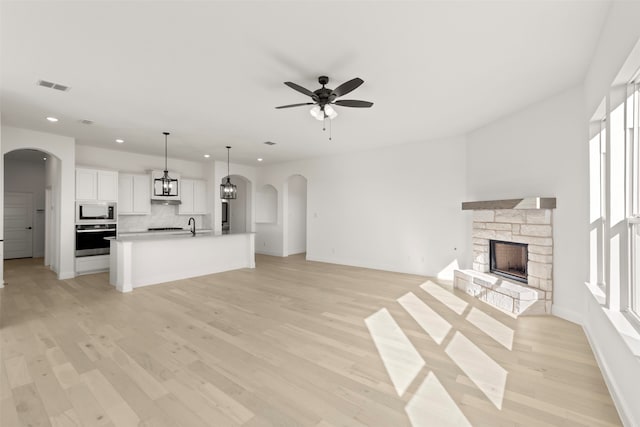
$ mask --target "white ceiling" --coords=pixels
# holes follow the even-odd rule
[[[445,1],[441,2],[353,1],[114,2],[108,1],[68,2],[3,1],[1,21],[2,123],[76,137],[81,144],[159,155],[164,155],[163,131],[170,131],[169,156],[202,161],[206,152],[218,159],[226,159],[225,145],[232,145],[232,161],[255,165],[258,156],[268,163],[426,140],[465,133],[509,113],[582,82],[611,2],[610,1]],[[289,80],[315,91],[318,75],[329,75],[331,87],[358,76],[366,83],[344,98],[374,101],[372,109],[337,108],[340,115],[332,122],[333,141],[304,107],[276,111],[275,106],[309,101],[304,96],[282,84]],[[71,91],[64,93],[37,86],[39,78],[71,86]],[[59,117],[59,123],[47,123],[45,116]],[[94,120],[94,125],[79,124],[82,119]],[[268,140],[278,143],[273,148],[262,144]],[[115,144],[115,138],[124,138],[125,144]]]

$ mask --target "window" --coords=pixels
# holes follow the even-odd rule
[[[589,175],[590,263],[589,280],[592,285],[598,285],[609,309],[625,313],[640,331],[640,69],[629,84],[613,87],[607,99],[603,102],[591,123],[589,146]]]

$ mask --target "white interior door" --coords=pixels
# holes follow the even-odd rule
[[[23,258],[33,256],[33,196],[31,193],[19,193],[5,192],[4,217],[4,259]]]

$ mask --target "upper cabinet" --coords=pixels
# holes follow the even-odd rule
[[[114,202],[118,200],[118,172],[83,168],[76,168],[76,200],[97,201],[103,201]]]
[[[181,205],[180,203],[178,210],[178,214],[182,215],[205,214],[207,213],[206,194],[206,182],[202,180],[182,179],[180,181]]]
[[[120,174],[118,180],[118,213],[121,215],[141,215],[150,214],[151,210],[150,176],[147,174]]]

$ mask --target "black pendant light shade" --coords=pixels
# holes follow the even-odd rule
[[[220,196],[222,200],[237,199],[237,186],[230,182],[229,163],[229,158],[230,146],[226,146],[228,153],[228,162],[227,160],[228,168],[228,173],[226,178],[226,182],[220,185]]]
[[[162,132],[165,136],[165,167],[164,172],[162,178],[158,178],[154,179],[154,191],[155,195],[168,196],[178,196],[178,180],[170,177],[168,172],[167,161],[167,138],[170,133],[168,132]],[[156,190],[160,189],[161,191]]]

